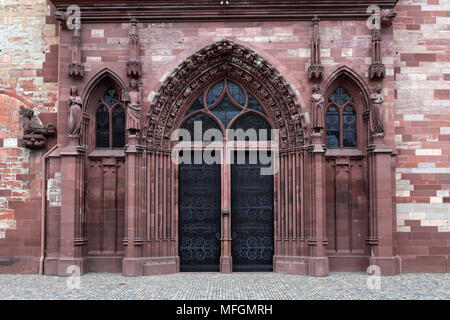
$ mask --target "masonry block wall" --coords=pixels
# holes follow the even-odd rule
[[[44,0],[0,0],[0,7],[0,262],[0,272],[37,272],[40,252],[41,218],[41,158],[45,151],[31,151],[22,146],[22,117],[18,112],[21,105],[34,108],[44,123],[51,122],[56,123],[57,100],[58,34],[57,25],[51,16],[51,5]],[[48,142],[50,147],[56,142],[52,139]]]
[[[400,0],[396,7],[398,14],[394,21],[395,91],[395,143],[399,154],[396,159],[397,213],[397,253],[401,256],[403,272],[428,271],[449,271],[450,237],[450,199],[449,195],[450,185],[450,10],[450,2],[446,0]]]
[[[386,126],[386,143],[399,153],[395,159],[396,197],[396,252],[402,259],[402,272],[449,271],[450,237],[449,223],[450,217],[450,89],[450,30],[450,4],[448,0],[400,0],[396,7],[398,13],[393,25],[382,30],[382,55],[387,74],[383,81],[384,109],[383,115]],[[71,31],[63,31],[59,35],[59,24],[52,18],[53,6],[45,0],[0,0],[0,258],[17,257],[21,260],[10,267],[0,267],[0,272],[37,272],[40,246],[42,156],[48,150],[30,151],[22,147],[21,117],[18,113],[19,105],[26,105],[39,111],[44,122],[55,121],[58,110],[58,129],[64,132],[67,120],[67,102],[70,87],[75,83],[67,76],[67,65],[70,61]],[[311,84],[307,79],[307,70],[310,61],[311,21],[280,21],[276,22],[252,22],[138,23],[144,74],[144,109],[148,108],[154,95],[169,74],[185,59],[208,44],[226,38],[253,49],[275,66],[292,85],[299,98],[303,112],[311,113],[310,107]],[[371,61],[371,32],[364,21],[320,21],[322,63],[325,67],[324,82],[339,66],[350,66],[371,88],[376,84],[368,81],[367,71]],[[84,79],[76,83],[82,90],[97,73],[107,67],[126,79],[125,67],[128,56],[128,23],[86,24],[82,26],[82,56],[85,73]],[[47,214],[57,216],[60,205],[60,171],[47,172]],[[50,232],[50,246],[57,246],[58,234]],[[58,134],[58,144],[65,144],[65,134]],[[56,142],[50,141],[48,149]]]

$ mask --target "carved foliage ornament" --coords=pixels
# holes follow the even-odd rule
[[[295,96],[290,86],[274,67],[257,54],[248,49],[229,40],[222,40],[206,47],[190,57],[179,66],[164,82],[149,109],[146,128],[148,144],[155,148],[170,149],[170,137],[173,129],[180,125],[185,111],[189,105],[204,89],[208,84],[217,79],[226,77],[240,83],[259,99],[266,108],[269,116],[280,134],[280,148],[285,149],[299,147],[303,144],[303,133],[300,112],[300,106],[296,103]]]

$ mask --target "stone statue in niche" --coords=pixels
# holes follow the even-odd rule
[[[70,95],[68,105],[69,103],[69,107],[68,130],[68,136],[79,136],[81,131],[82,117],[82,100],[78,93],[78,88],[72,87],[70,90]]]
[[[23,129],[23,140],[26,147],[31,149],[35,149],[44,148],[47,142],[46,136],[52,135],[56,132],[56,128],[54,124],[49,124],[44,126],[33,110],[27,107],[21,106],[19,112],[23,117],[22,125]]]
[[[313,112],[314,112],[313,127],[314,132],[322,132],[324,127],[324,109],[323,111],[324,105],[324,98],[319,86],[316,84],[312,86],[312,96],[311,96]]]
[[[127,116],[126,119],[126,129],[129,133],[133,135],[140,131],[140,125],[141,103],[142,103],[141,98],[141,83],[134,79],[130,79],[130,88],[128,92],[124,92],[123,99],[127,106],[126,111]]]
[[[373,92],[370,97],[371,101],[370,127],[372,134],[384,134],[384,129],[382,119],[381,109],[381,105],[384,101],[383,95],[381,93],[382,88],[381,85],[377,85],[373,90]]]

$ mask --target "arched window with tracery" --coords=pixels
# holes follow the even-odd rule
[[[343,86],[338,86],[332,94],[328,97],[326,113],[326,143],[327,147],[336,148],[357,148],[357,121],[355,103],[354,99]]]
[[[124,108],[121,102],[120,95],[114,88],[111,88],[106,91],[98,102],[98,104],[95,115],[95,145],[97,149],[111,149],[124,148],[125,144],[125,113]]]
[[[203,133],[207,130],[213,128],[221,130],[225,136],[225,129],[232,129],[236,130],[241,129],[245,132],[249,129],[255,129],[258,140],[262,141],[271,139],[271,127],[267,119],[264,111],[260,104],[252,95],[237,84],[228,80],[224,80],[211,86],[193,103],[187,112],[182,128],[187,129],[191,134],[191,139],[194,140],[194,123],[199,120],[202,124],[202,129]]]

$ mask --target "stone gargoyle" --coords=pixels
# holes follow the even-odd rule
[[[50,123],[46,125],[43,125],[32,109],[22,106],[21,105],[19,113],[23,116],[22,126],[23,130],[23,140],[25,147],[32,149],[37,149],[44,148],[47,142],[47,138],[45,137],[55,134],[56,130],[56,126]]]

